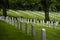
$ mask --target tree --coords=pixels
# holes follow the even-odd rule
[[[5,16],[6,18],[7,14],[7,10],[6,10],[9,6],[9,1],[7,0],[1,0],[1,4],[3,11],[3,16]]]
[[[55,6],[55,4],[56,0],[42,0],[40,1],[43,9],[45,13],[45,22],[48,21],[50,21],[49,14],[49,8]],[[52,5],[52,6],[51,7],[51,5]]]

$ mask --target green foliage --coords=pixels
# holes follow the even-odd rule
[[[49,6],[50,7],[53,9],[53,8],[57,8],[55,7],[60,5],[60,0],[9,0],[9,8],[16,9],[23,9],[24,11],[24,9],[37,10],[41,10],[44,6],[43,3],[46,2]],[[43,1],[45,2],[40,2]],[[41,9],[39,9],[40,7]],[[1,3],[1,0],[0,1]],[[42,3],[42,4],[41,5],[41,3]],[[0,4],[0,6],[1,6],[1,5]]]

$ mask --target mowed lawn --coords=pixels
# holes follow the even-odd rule
[[[22,23],[23,26],[22,27],[23,27],[23,31],[21,32],[20,30],[13,26],[8,24],[2,21],[0,21],[0,40],[41,40],[41,29],[44,28],[46,29],[46,40],[60,40],[60,30],[58,29],[49,28],[45,26],[41,26],[41,24],[39,25],[38,24],[34,24],[34,27],[35,27],[35,37],[34,38],[31,36],[31,26],[33,23],[30,23],[28,25],[29,26],[29,30],[30,30],[28,34],[25,33],[25,23],[24,22]],[[31,18],[32,19],[36,17],[41,20],[41,18],[39,18],[40,16],[37,15],[37,14],[40,14],[42,18],[44,19],[44,13],[43,12],[37,12],[35,11],[35,12],[34,11],[33,12],[32,11],[22,11],[20,12],[20,11],[15,11],[13,12],[13,11],[10,11],[8,13],[9,16],[13,16],[13,17],[20,17],[22,16],[26,18]],[[56,16],[57,14],[55,15],[53,13],[49,15],[52,15],[50,16],[52,21],[54,19],[54,16],[58,18],[58,20],[60,20],[59,16]],[[57,27],[60,28],[60,24]],[[28,14],[26,12],[28,12]],[[30,14],[32,14],[31,16]],[[51,16],[53,16],[52,18]],[[32,13],[31,12],[32,12]],[[30,13],[30,14],[29,13]],[[36,13],[36,14],[35,13]],[[41,14],[40,13],[41,13]],[[28,16],[27,16],[28,15]],[[30,16],[29,15],[30,15]],[[54,16],[53,16],[54,15]],[[57,19],[56,19],[57,20]]]
[[[0,40],[41,40],[41,29],[44,28],[46,29],[46,40],[60,40],[60,30],[56,29],[49,28],[44,26],[40,26],[35,24],[35,36],[34,39],[31,35],[31,24],[27,24],[29,25],[30,32],[27,34],[25,33],[24,26],[21,26],[23,27],[23,31],[21,31],[15,27],[6,23],[2,21],[0,21]],[[24,23],[22,24],[24,25]]]
[[[8,16],[16,17],[20,17],[32,19],[44,20],[45,18],[45,13],[40,11],[31,11],[25,10],[27,11],[19,10],[8,10],[7,12]],[[60,12],[49,12],[49,16],[51,21],[54,21],[55,18],[56,21],[60,21]],[[2,11],[0,11],[0,15],[2,15]]]
[[[2,21],[0,21],[0,40],[33,40],[33,38],[31,36],[24,33],[23,33],[15,27],[8,24]]]
[[[45,13],[40,11],[28,11],[16,10],[9,10],[8,12],[7,10],[8,16],[18,17],[22,17],[32,19],[44,20],[45,18]],[[49,16],[51,21],[57,20],[55,21],[60,21],[60,12],[49,12]]]

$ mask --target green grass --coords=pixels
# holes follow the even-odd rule
[[[2,11],[0,11],[0,16],[2,16]]]
[[[18,10],[18,13],[23,15],[24,19],[25,18],[33,19],[33,17],[31,17],[31,16],[27,14],[22,11],[20,13]]]
[[[24,17],[24,18],[29,18],[29,19],[39,19],[39,20],[44,20],[45,19],[45,15],[44,12],[40,12],[40,11],[21,11],[20,10],[18,11],[18,10],[14,12],[11,12],[14,11],[13,9],[12,11],[9,10],[9,11],[6,12],[8,13],[8,16],[12,16],[12,17]],[[54,18],[55,20],[60,21],[60,17],[59,16],[60,16],[60,13],[57,12],[50,12],[49,14],[51,14],[49,16],[51,21],[54,21]],[[2,12],[0,11],[0,15],[2,15]],[[28,14],[31,14],[31,15],[28,15]],[[39,14],[39,15],[36,15],[36,14]],[[16,14],[15,12],[17,12]],[[28,14],[26,14],[27,12]],[[53,17],[51,17],[52,15]],[[19,11],[20,11],[20,12]],[[35,13],[36,13],[36,14]],[[39,16],[40,15],[40,16]]]
[[[13,26],[6,23],[2,21],[0,21],[0,40],[33,40],[33,38],[31,36],[21,32],[20,30]]]
[[[39,15],[35,15],[38,13],[30,11],[28,12],[33,15],[34,15],[36,19],[42,20],[45,19],[41,16]]]
[[[31,35],[31,25],[34,24],[35,30],[35,35],[34,40],[41,40],[41,29],[44,28],[46,29],[46,40],[60,40],[60,36],[59,36],[60,34],[60,30],[58,29],[49,28],[45,26],[43,26],[36,24],[32,23],[28,23],[29,31],[28,35]],[[23,28],[22,32],[25,33],[25,29],[26,25],[25,27],[26,23],[24,22],[22,22],[22,28]],[[56,27],[60,28],[60,24],[59,26]]]
[[[15,13],[11,11],[7,11],[8,15],[8,16],[15,17],[21,17]]]
[[[24,17],[24,18],[29,18],[29,19],[39,19],[39,20],[44,20],[45,19],[45,15],[44,12],[39,12],[39,11],[21,11],[19,12],[19,11],[12,12],[12,11],[9,12],[8,10],[8,14],[9,16],[13,16],[13,17]],[[60,21],[60,17],[59,16],[60,16],[60,14],[58,12],[51,12],[49,13],[50,15],[49,15],[51,21],[54,21],[54,18],[55,20]],[[15,12],[17,12],[19,15],[16,14]],[[28,15],[28,14],[31,14],[31,15]],[[39,15],[36,15],[36,14],[39,14]],[[52,15],[53,17],[51,17]],[[25,14],[28,13],[28,14]],[[35,14],[35,13],[37,13]],[[39,15],[41,15],[39,16]],[[13,10],[14,11],[14,10]]]
[[[22,22],[22,27],[23,27],[23,30],[21,31],[19,29],[2,21],[0,21],[0,40],[40,40],[41,39],[41,29],[44,28],[46,29],[46,38],[47,38],[46,40],[60,40],[60,30],[59,29],[60,29],[60,24],[57,26],[57,29],[53,29],[53,26],[51,26],[49,29],[47,26],[43,26],[40,24],[38,25],[38,24],[34,24],[34,23],[28,23],[28,26],[29,26],[29,33],[27,34],[25,33],[25,25],[26,23],[25,22]],[[18,12],[17,10],[16,12],[18,12],[20,14],[20,16],[16,14],[15,12],[11,12],[10,10],[8,13],[9,16],[13,16],[13,17],[20,17],[21,16],[21,13],[23,17],[25,17],[25,18],[31,18],[34,19],[35,18],[35,16],[37,17],[37,19],[39,19],[39,16],[37,17],[38,16],[32,13],[32,12],[29,12],[30,14],[34,15],[33,17],[32,16],[30,16],[24,13],[25,11],[24,12]],[[31,26],[33,24],[35,25],[35,32],[36,33],[34,39],[33,39],[33,37],[31,36]],[[51,17],[52,16],[54,15],[56,17],[56,20],[59,20],[60,21],[60,19],[59,16],[56,16],[56,15],[59,15],[55,13],[55,14],[53,14],[54,12],[50,12],[50,18],[53,21],[55,18]],[[42,18],[39,20],[44,19],[44,16],[45,14],[43,12],[38,12],[38,11],[32,11],[38,14],[42,15],[40,18]],[[27,13],[28,11],[26,11]],[[43,14],[42,14],[43,13]],[[60,15],[60,14],[59,14]],[[43,16],[43,17],[42,17]]]
[[[2,21],[0,21],[0,40],[40,40],[41,38],[41,29],[44,28],[46,29],[46,40],[60,40],[60,30],[56,29],[50,28],[36,24],[34,24],[35,26],[35,35],[34,39],[31,35],[31,27],[32,23],[28,23],[29,29],[29,33],[27,35],[25,32],[25,24],[27,23],[23,22],[22,23],[23,30],[21,31],[17,28]],[[59,27],[60,27],[60,26],[59,25]]]

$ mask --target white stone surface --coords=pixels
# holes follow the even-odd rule
[[[41,40],[46,40],[46,31],[43,27],[43,29],[41,29]]]

